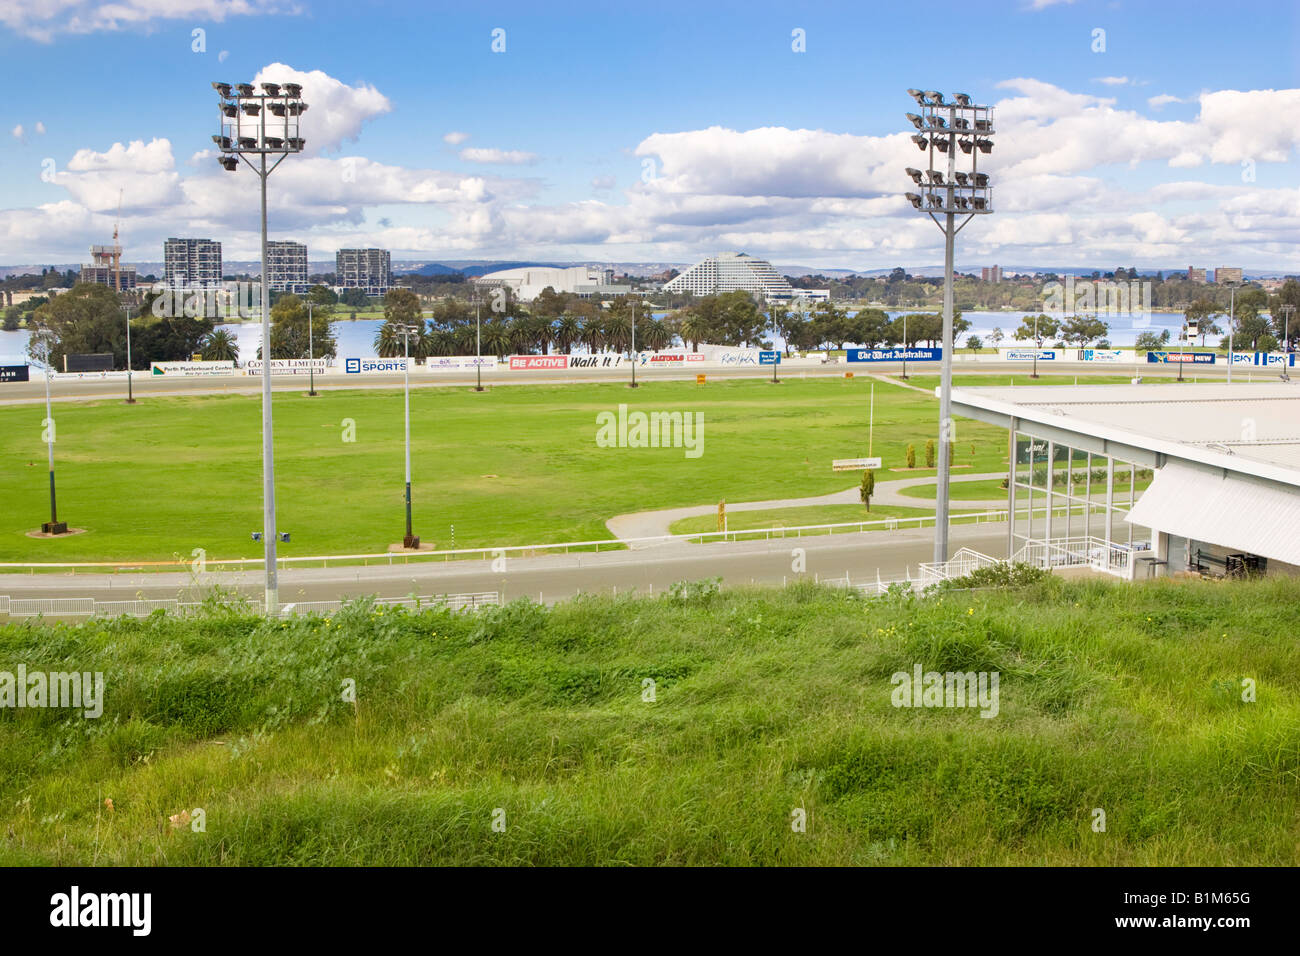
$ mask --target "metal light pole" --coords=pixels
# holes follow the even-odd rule
[[[412,521],[410,424],[409,389],[409,336],[417,332],[417,327],[409,325],[401,325],[394,328],[403,335],[404,347],[404,395],[405,417],[405,514],[406,524],[403,548],[419,548],[419,538],[413,535]]]
[[[475,294],[476,338],[476,384],[475,391],[479,392],[484,391],[481,382],[481,337],[480,304],[477,288]]]
[[[50,385],[51,373],[50,352],[47,344],[44,358],[45,370],[46,416],[45,425],[47,440],[49,488],[50,500],[50,521],[42,526],[42,533],[54,535],[68,533],[66,522],[58,522],[57,513],[53,450],[55,439],[55,425],[52,413]]]
[[[1038,323],[1039,315],[1035,315],[1034,322],[1034,339],[1035,347],[1033,351],[1033,363],[1032,367],[1031,378],[1038,378],[1036,370],[1037,353],[1041,346],[1041,340],[1038,334]]]
[[[132,374],[131,344],[130,315],[130,306],[125,304],[124,309],[126,316],[126,348],[128,380],[128,396],[126,400],[126,404],[134,404]]]
[[[1228,360],[1227,382],[1231,385],[1232,379],[1232,373],[1234,362],[1234,349],[1235,311],[1235,282],[1230,281],[1226,283],[1230,289],[1230,307],[1228,316],[1229,326],[1229,337]]]
[[[313,398],[317,394],[314,390],[314,357],[313,317],[312,316],[314,303],[308,301],[309,323],[309,396]]]
[[[632,303],[631,344],[632,376],[630,387],[634,389],[638,387],[636,380],[636,370],[637,358],[635,333],[636,335],[636,303],[634,299]]]
[[[902,380],[906,381],[909,377],[907,374],[907,365],[906,354],[908,345],[907,326],[907,315],[906,312],[904,316],[903,333],[903,357]]]
[[[1291,350],[1289,340],[1289,318],[1291,314],[1295,312],[1296,308],[1294,304],[1287,303],[1279,306],[1278,311],[1283,315],[1284,321],[1284,335],[1283,342],[1284,362],[1282,376],[1283,381],[1290,381],[1289,370],[1289,366]]]
[[[267,178],[288,154],[301,152],[305,144],[300,135],[300,115],[307,110],[300,84],[264,82],[260,94],[249,83],[231,84],[215,82],[211,84],[219,96],[219,133],[212,137],[220,151],[219,162],[228,171],[236,170],[241,159],[259,176],[261,205],[261,247],[263,499],[263,529],[265,580],[265,614],[272,617],[279,615],[271,374],[271,349],[268,272],[267,205]],[[267,126],[268,112],[274,117],[270,133]],[[268,155],[278,157],[268,169]],[[258,163],[250,161],[249,156],[257,156]]]
[[[976,215],[993,213],[989,176],[977,170],[978,153],[991,153],[993,128],[991,107],[973,104],[968,94],[956,93],[951,104],[937,91],[908,90],[922,113],[906,115],[917,131],[910,139],[928,157],[928,167],[924,172],[909,167],[906,171],[923,192],[905,194],[913,207],[926,213],[943,230],[945,241],[944,308],[941,364],[939,457],[937,480],[934,561],[941,564],[948,558],[950,444],[952,440],[951,389],[953,338],[953,276],[955,236]],[[970,158],[970,169],[957,170],[957,149]],[[935,150],[947,155],[946,172],[935,168]],[[956,225],[956,215],[966,216],[960,226]]]

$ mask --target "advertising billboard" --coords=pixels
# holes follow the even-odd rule
[[[29,366],[25,365],[0,365],[0,383],[9,382],[24,382],[29,381]]]
[[[912,347],[905,349],[899,346],[891,348],[861,349],[848,349],[846,355],[848,362],[896,362],[901,361],[905,358],[909,361],[936,361],[942,358],[942,348],[918,347]]]
[[[1214,353],[1200,352],[1181,352],[1147,351],[1147,362],[1153,364],[1214,364],[1216,357]]]

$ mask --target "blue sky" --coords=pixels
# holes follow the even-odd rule
[[[255,179],[225,173],[206,155],[217,112],[209,80],[246,81],[276,63],[308,76],[305,130],[313,155],[291,158],[272,178],[272,236],[307,240],[312,259],[328,258],[339,245],[385,245],[401,259],[523,258],[671,262],[737,247],[782,263],[867,268],[938,262],[940,233],[902,201],[907,86],[964,92],[1001,107],[994,161],[1000,212],[965,232],[960,261],[1112,265],[1228,264],[1299,272],[1292,251],[1300,224],[1300,179],[1295,159],[1300,20],[1295,3],[1248,4],[1103,2],[826,3],[484,4],[347,3],[174,0],[163,17],[149,0],[124,0],[107,8],[77,0],[0,4],[0,54],[12,79],[0,143],[0,262],[80,261],[89,243],[108,241],[121,188],[127,257],[157,260],[167,234],[210,234],[225,241],[229,259],[256,252]],[[505,52],[492,52],[496,28],[504,30]],[[792,50],[795,29],[804,31],[806,51]],[[204,51],[194,52],[193,30],[203,29]]]

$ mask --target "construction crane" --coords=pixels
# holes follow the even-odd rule
[[[120,264],[121,248],[119,244],[119,229],[123,195],[123,189],[119,188],[119,205],[114,228],[112,249],[115,291],[120,295],[121,290],[120,279]]]

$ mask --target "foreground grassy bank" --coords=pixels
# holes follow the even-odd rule
[[[813,586],[717,593],[701,584],[652,600],[584,599],[549,610],[521,603],[472,615],[392,612],[357,604],[332,618],[271,623],[233,613],[64,626],[10,625],[0,629],[0,669],[103,671],[106,688],[103,715],[95,721],[63,709],[0,711],[0,864],[1296,864],[1300,835],[1295,795],[1300,778],[1300,651],[1282,612],[1300,603],[1300,581],[1160,583],[1131,587],[1050,580],[1014,590],[954,591],[924,600],[895,596],[872,600]],[[998,716],[982,720],[978,710],[894,708],[890,675],[919,664],[927,670],[1000,672]],[[202,808],[204,832],[168,818]],[[1257,682],[1256,702],[1242,702],[1243,678]],[[1106,831],[1093,832],[1094,809],[1106,811]],[[794,810],[805,811],[806,833],[791,829]],[[347,681],[355,682],[356,704],[344,700]]]

